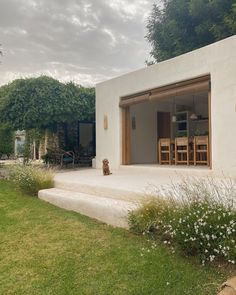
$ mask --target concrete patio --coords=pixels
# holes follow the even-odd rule
[[[61,171],[56,174],[55,179],[55,188],[39,191],[39,198],[65,209],[75,211],[109,224],[115,226],[127,228],[127,215],[129,211],[137,207],[139,201],[144,198],[156,188],[167,188],[172,184],[180,181],[184,177],[202,177],[213,176],[212,171],[204,167],[198,168],[193,167],[189,168],[179,166],[175,167],[169,167],[153,165],[136,165],[132,166],[123,166],[118,170],[112,171],[112,175],[103,177],[101,169],[91,169],[91,168],[66,171]]]
[[[55,187],[71,191],[75,191],[104,197],[129,201],[136,201],[148,194],[153,187],[164,187],[168,186],[172,183],[178,182],[182,177],[199,177],[212,176],[212,171],[204,167],[194,167],[188,168],[181,166],[173,167],[154,165],[136,165],[132,166],[123,166],[118,170],[112,171],[111,176],[103,176],[101,169],[83,169],[75,171],[65,172],[58,173],[55,178]]]

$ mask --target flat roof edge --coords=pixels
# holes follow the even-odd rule
[[[234,40],[236,41],[236,35],[232,35],[232,36],[226,38],[210,44],[185,53],[169,59],[159,62],[153,65],[141,68],[115,77],[98,83],[94,86],[96,87],[109,82],[113,81],[122,77],[127,77],[135,73],[140,72],[147,70],[151,68],[159,67],[162,64],[167,64],[174,61],[175,60],[180,59],[184,59],[185,56],[192,55],[196,53],[196,52],[200,52],[201,50],[205,50],[208,48],[210,48],[218,46],[219,44],[231,42]],[[206,73],[207,76],[210,73]]]

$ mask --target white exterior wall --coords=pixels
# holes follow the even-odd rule
[[[216,172],[223,172],[231,175],[236,176],[236,74],[236,35],[229,38],[180,56],[134,72],[119,77],[96,85],[96,131],[97,141],[96,164],[97,168],[101,168],[101,162],[103,158],[108,158],[112,169],[116,169],[120,167],[122,156],[122,129],[121,110],[119,106],[120,97],[132,94],[201,76],[211,74],[211,106],[212,140],[212,169]],[[108,116],[108,129],[104,131],[103,124],[104,114]]]

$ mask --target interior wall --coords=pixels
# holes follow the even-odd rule
[[[155,109],[153,108],[151,103],[146,102],[144,103],[137,104],[130,107],[131,137],[131,164],[155,163],[157,161],[156,142],[156,135],[157,131]],[[132,120],[135,121],[135,130],[133,127]]]
[[[146,102],[130,106],[131,142],[131,164],[142,164],[157,163],[157,141],[158,137],[157,126],[157,112],[171,112],[171,104],[164,104],[159,101],[154,101],[150,102]],[[135,118],[135,128],[133,128],[132,123],[133,118]]]

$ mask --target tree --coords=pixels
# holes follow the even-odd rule
[[[74,112],[78,113],[80,115],[76,117],[74,117],[74,121],[81,120],[85,120],[89,121],[91,120],[95,120],[95,89],[93,88],[87,88],[79,85],[79,86],[75,85],[75,84],[71,82],[67,84],[66,83],[65,88],[66,93],[65,95],[72,103],[73,101],[73,108]]]
[[[36,129],[40,130],[51,129],[51,130],[55,129],[58,123],[69,123],[94,117],[95,92],[93,88],[85,88],[72,83],[64,84],[52,78],[44,76],[37,78],[19,79],[14,81],[6,86],[0,88],[0,121],[3,123],[8,124],[15,130],[27,130]]]
[[[4,154],[8,156],[8,159],[10,155],[14,153],[14,132],[6,126],[1,125],[0,128],[0,159],[3,154]]]
[[[236,32],[236,5],[235,0],[165,0],[163,8],[161,8],[154,4],[150,17],[148,19],[147,30],[147,34],[146,38],[152,47],[150,54],[156,62],[168,59],[190,51],[212,43],[235,34]]]
[[[26,130],[25,157],[26,161],[33,153],[37,157],[38,154],[44,154],[51,138],[58,136],[58,129],[63,125],[78,126],[78,120],[95,120],[95,92],[94,88],[87,88],[78,86],[71,82],[66,84],[60,82],[52,78],[46,76],[42,76],[37,78],[19,79],[7,85],[0,87],[0,124],[4,124],[13,130]]]

